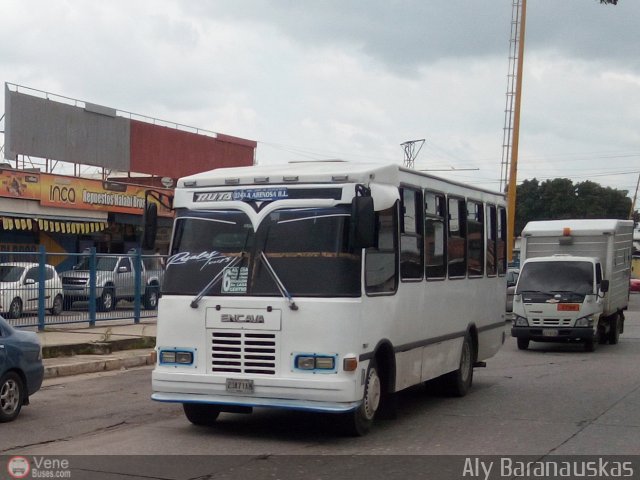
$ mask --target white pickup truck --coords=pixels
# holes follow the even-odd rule
[[[96,307],[98,311],[109,311],[115,308],[118,301],[125,299],[130,301],[134,300],[136,294],[134,263],[136,256],[98,255],[96,259]],[[90,281],[91,261],[90,256],[84,256],[81,261],[70,270],[60,274],[64,295],[64,302],[65,310],[70,310],[74,301],[87,301],[90,297]],[[140,291],[143,306],[147,309],[156,309],[160,293],[160,289],[164,272],[159,257],[143,257],[140,266]]]
[[[547,342],[582,342],[586,351],[593,351],[598,343],[616,344],[624,328],[624,311],[628,304],[629,280],[631,267],[633,222],[624,220],[555,220],[529,222],[522,231],[521,252],[522,263],[513,301],[512,336],[517,338],[518,348],[523,350],[528,348],[530,341]]]

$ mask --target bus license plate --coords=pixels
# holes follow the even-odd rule
[[[254,387],[253,380],[245,379],[234,379],[226,378],[226,391],[234,393],[253,393]]]
[[[559,333],[557,329],[543,329],[542,334],[546,337],[553,337],[558,336]]]

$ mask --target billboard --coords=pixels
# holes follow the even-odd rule
[[[162,125],[151,123],[154,119],[148,121],[132,120],[129,113],[83,101],[75,100],[5,83],[5,159],[14,160],[20,155],[30,156],[104,168],[110,170],[148,174],[175,179],[196,173],[222,167],[253,165],[257,142],[212,132],[205,134],[200,130],[187,131],[180,125],[166,122]],[[37,92],[43,96],[38,96],[22,93],[19,89]],[[58,97],[68,102],[56,101],[52,97]]]

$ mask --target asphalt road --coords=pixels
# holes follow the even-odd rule
[[[458,399],[440,397],[419,386],[399,394],[399,414],[397,419],[379,421],[368,436],[355,439],[341,436],[332,416],[283,411],[259,410],[250,415],[222,414],[215,428],[194,427],[186,421],[179,405],[163,404],[150,401],[150,368],[49,380],[15,422],[0,425],[0,455],[246,455],[252,458],[266,458],[273,455],[533,455],[640,455],[640,294],[634,293],[619,345],[601,345],[595,353],[584,353],[580,345],[533,344],[529,351],[519,351],[512,337],[485,368],[476,370],[473,389],[466,397]]]

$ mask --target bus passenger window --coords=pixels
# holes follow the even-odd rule
[[[446,255],[445,228],[446,204],[444,195],[426,191],[424,196],[425,206],[425,234],[424,242],[425,264],[425,272],[426,278],[444,278],[446,275]]]
[[[367,249],[366,254],[365,273],[366,293],[391,293],[396,291],[398,275],[397,266],[397,245],[396,232],[397,204],[392,207],[383,211],[376,212],[378,237],[377,240],[377,247]]]
[[[482,276],[484,273],[484,222],[483,207],[482,203],[471,201],[467,201],[467,254],[468,262],[467,267],[467,272],[469,276]]]
[[[506,274],[507,260],[506,250],[507,248],[507,222],[506,209],[503,207],[498,207],[498,218],[497,253],[497,258],[498,274],[502,275]]]
[[[401,275],[402,279],[423,279],[423,260],[424,262],[422,231],[423,227],[422,216],[422,193],[421,191],[403,187],[401,190],[401,210],[402,214],[401,233],[401,251],[400,255],[401,269]]]
[[[450,196],[448,204],[449,208],[448,237],[448,267],[449,277],[464,277],[466,273],[466,208],[464,199],[452,198]]]
[[[496,275],[497,271],[496,245],[497,235],[497,226],[496,207],[493,205],[487,205],[486,210],[487,225],[486,238],[486,263],[487,275],[490,276]]]

